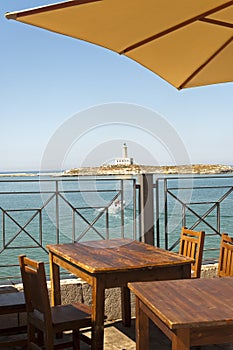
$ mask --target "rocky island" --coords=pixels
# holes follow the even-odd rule
[[[163,166],[141,165],[134,162],[134,158],[128,156],[128,148],[125,142],[122,148],[122,157],[115,158],[114,164],[105,164],[98,167],[87,167],[75,168],[68,170],[63,173],[64,176],[85,176],[106,175],[127,175],[150,174],[163,174],[167,175],[174,174],[174,175],[179,174],[222,174],[233,173],[233,166],[216,164],[206,164],[184,165],[169,165]]]
[[[91,167],[75,168],[68,170],[63,173],[64,176],[73,176],[80,175],[78,176],[90,175],[88,176],[95,175],[135,175],[148,173],[159,174],[196,174],[229,174],[233,173],[233,166],[226,165],[212,164],[181,165],[175,166],[171,165],[161,166],[150,166],[134,164],[123,165],[117,164],[119,165],[103,165],[99,167]]]

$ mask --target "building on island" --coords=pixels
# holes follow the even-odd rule
[[[115,165],[129,165],[133,164],[133,159],[132,157],[128,157],[128,151],[126,143],[123,144],[122,157],[120,158],[115,158]]]

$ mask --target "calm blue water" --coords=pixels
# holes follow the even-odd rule
[[[115,177],[111,177],[106,181],[100,178],[96,179],[91,178],[80,181],[75,178],[63,179],[51,176],[42,176],[40,182],[38,176],[26,176],[10,177],[2,176],[0,180],[0,210],[1,214],[0,223],[0,277],[19,275],[18,262],[18,254],[24,254],[44,261],[48,261],[47,244],[59,242],[85,241],[95,239],[119,237],[123,235],[132,238],[138,238],[140,234],[138,222],[138,201],[134,211],[134,180],[130,177],[123,183]],[[169,248],[176,242],[179,237],[182,224],[182,203],[189,203],[186,212],[186,226],[191,227],[197,223],[197,231],[202,229],[206,231],[205,249],[206,247],[205,258],[218,258],[219,237],[216,233],[219,215],[220,219],[220,232],[227,232],[233,235],[233,197],[231,186],[233,186],[233,176],[220,176],[212,178],[197,177],[194,181],[187,177],[182,177],[167,182],[170,193],[167,198],[168,214],[168,232],[167,243]],[[164,197],[163,192],[164,182],[161,180],[159,187],[159,213],[160,235],[160,246],[165,247],[165,232]],[[119,194],[122,189],[124,193],[124,201],[125,205],[122,216],[121,211],[109,210],[108,215],[102,210]],[[124,233],[122,229],[122,219],[124,223]],[[202,217],[202,222],[198,223],[199,217]],[[60,193],[56,198],[56,191]]]

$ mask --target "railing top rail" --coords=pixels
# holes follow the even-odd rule
[[[74,190],[68,190],[70,189],[64,190],[60,190],[59,188],[59,193],[84,193],[82,192],[89,193],[113,193],[121,190],[120,189],[108,190],[102,189],[98,189],[90,190],[84,189],[78,190],[80,189]],[[0,191],[0,195],[9,195],[28,194],[38,194],[42,193],[45,194],[50,194],[56,192],[56,189],[52,190],[47,190],[29,191],[9,191],[3,192],[5,191]]]
[[[183,190],[195,188],[196,189],[200,189],[205,188],[209,189],[222,188],[231,188],[233,187],[233,183],[232,185],[221,185],[223,186],[218,185],[212,186],[214,185],[208,186],[210,185],[193,186],[181,187],[169,187],[170,190],[177,189],[185,189]]]
[[[137,175],[130,175],[123,174],[119,175],[115,174],[117,175],[87,175],[77,176],[79,175],[72,176],[66,177],[68,176],[55,176],[52,178],[46,178],[46,175],[43,175],[43,179],[39,176],[34,175],[30,176],[25,175],[24,177],[23,175],[17,176],[0,176],[0,182],[49,182],[60,181],[73,182],[74,180],[86,182],[93,181],[93,180],[98,181],[118,181],[116,180],[122,181],[120,180],[134,181],[136,176]],[[11,177],[11,179],[8,178]]]
[[[215,179],[220,178],[218,179],[225,178],[233,178],[233,174],[231,175],[228,174],[224,175],[220,174],[212,175],[205,174],[207,175],[199,175],[192,174],[188,175],[182,175],[172,176],[174,175],[169,176],[167,175],[163,177],[156,177],[156,180],[160,181],[163,180],[179,180],[202,179],[211,178]],[[155,174],[154,174],[155,176],[157,175]]]

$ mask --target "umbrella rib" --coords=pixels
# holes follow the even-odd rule
[[[200,19],[200,21],[212,24],[221,26],[226,27],[233,28],[233,24],[228,22],[225,22],[217,20],[206,18],[202,18],[204,19]]]
[[[150,37],[133,44],[127,47],[123,50],[118,53],[120,54],[126,54],[126,53],[146,44],[159,38],[177,30],[190,24],[197,21],[205,18],[205,17],[224,9],[228,7],[233,5],[233,1],[231,0],[231,1],[227,3],[205,12],[176,25],[165,30],[159,33],[155,34]]]
[[[212,55],[196,70],[178,87],[179,90],[185,87],[187,83],[193,79],[200,71],[204,69],[206,65],[208,65],[210,61],[211,61],[223,50],[233,41],[233,36],[229,39]]]
[[[37,14],[43,12],[45,12],[53,10],[57,10],[73,6],[82,5],[87,3],[100,1],[102,0],[74,0],[70,1],[67,1],[50,5],[43,6],[21,11],[15,12],[7,12],[4,16],[8,19],[12,19],[16,20],[16,19],[24,16]]]

